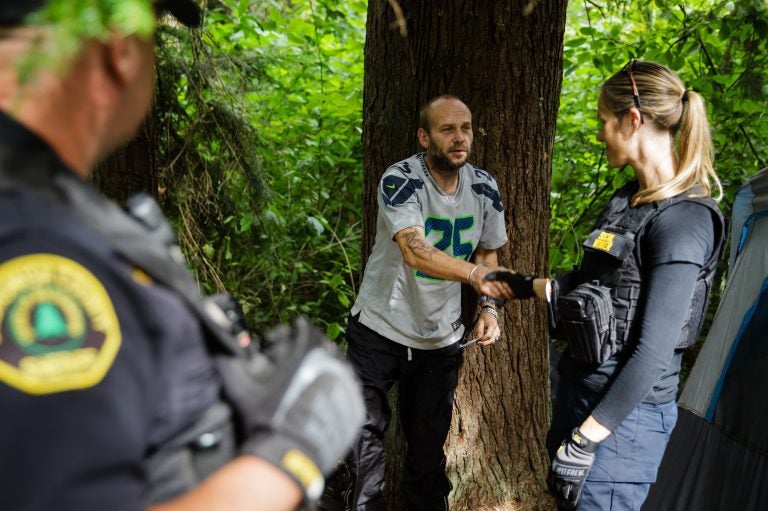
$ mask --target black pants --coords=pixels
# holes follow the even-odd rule
[[[409,511],[443,511],[448,509],[447,497],[451,489],[451,484],[445,473],[445,457],[443,448],[450,426],[460,353],[458,343],[438,350],[423,350],[411,349],[387,339],[361,324],[351,316],[347,329],[348,357],[362,383],[367,412],[367,418],[357,445],[353,451],[351,469],[356,479],[352,503],[352,511],[385,511],[383,488],[385,469],[384,435],[391,418],[387,395],[395,382],[399,383],[399,413],[407,444],[405,471],[402,484],[403,494]]]

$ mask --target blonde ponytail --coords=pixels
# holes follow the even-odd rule
[[[714,170],[714,152],[709,125],[707,120],[706,109],[703,98],[697,93],[693,91],[685,91],[686,101],[684,101],[684,108],[678,136],[678,147],[679,165],[677,177],[687,177],[681,184],[685,190],[698,183],[705,189],[705,196],[712,196],[712,182],[717,189],[717,195],[714,199],[719,201],[722,197],[722,186],[719,179]]]
[[[712,184],[717,188],[717,201],[722,198],[722,186],[714,170],[714,152],[703,98],[696,92],[687,90],[679,77],[667,67],[651,62],[634,61],[631,66],[632,78],[630,82],[626,68],[608,79],[602,88],[601,103],[619,118],[635,105],[632,82],[636,84],[638,94],[642,101],[642,112],[645,122],[652,122],[660,129],[668,131],[675,140],[678,163],[674,178],[658,186],[644,190],[633,197],[633,205],[657,201],[685,192],[699,184],[701,189],[691,195],[708,197],[712,195]]]

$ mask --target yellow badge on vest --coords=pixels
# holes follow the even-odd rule
[[[73,260],[53,254],[35,254],[16,258],[0,264],[0,381],[29,394],[45,394],[92,387],[101,381],[113,363],[121,343],[121,335],[118,319],[109,296],[101,282],[87,269]]]
[[[593,248],[607,252],[611,252],[611,249],[613,246],[614,239],[616,235],[612,233],[606,231],[602,231],[593,242]]]

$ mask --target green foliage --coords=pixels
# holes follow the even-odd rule
[[[355,291],[355,279],[359,272],[362,159],[360,140],[366,0],[303,0],[285,1],[208,0],[203,30],[193,34],[176,24],[162,25],[158,35],[160,54],[155,115],[161,134],[158,161],[161,171],[161,198],[174,219],[187,254],[207,292],[228,289],[242,299],[251,323],[262,329],[301,313],[324,325],[331,338],[339,334]],[[696,0],[689,2],[618,0],[570,2],[565,40],[563,85],[553,161],[550,268],[557,274],[580,261],[580,245],[606,196],[632,173],[608,168],[597,135],[596,103],[601,83],[633,57],[661,62],[676,70],[687,84],[707,100],[717,154],[716,167],[725,187],[724,211],[728,212],[735,187],[764,164],[768,132],[763,113],[766,92],[768,16],[764,2],[752,0]],[[59,23],[56,53],[48,62],[63,62],[84,37],[104,37],[113,26],[126,33],[150,34],[154,25],[149,0],[50,0],[42,20]]]
[[[179,57],[178,42],[169,44],[159,78],[161,85],[170,83],[182,109],[165,106],[163,124],[174,127],[173,142],[166,149],[167,166],[162,179],[168,194],[167,204],[177,211],[179,232],[191,262],[208,291],[227,289],[238,295],[252,324],[259,330],[302,314],[323,325],[331,338],[338,338],[355,293],[355,279],[359,271],[362,158],[360,141],[365,1],[316,0],[268,1],[254,5],[247,1],[222,0],[207,10],[202,42],[183,43]],[[232,160],[245,151],[250,163]],[[249,175],[259,176],[264,182],[254,187]],[[221,157],[232,162],[228,167],[220,164]]]
[[[166,174],[167,189],[174,195],[185,245],[201,281],[211,289],[228,288],[244,299],[250,320],[262,328],[302,312],[324,325],[332,338],[341,332],[345,314],[354,295],[358,271],[361,165],[360,139],[365,1],[303,0],[287,4],[273,0],[255,6],[246,1],[226,0],[209,5],[201,44],[182,44],[184,65],[175,64],[173,91],[184,108],[168,121],[178,130],[176,143],[166,153],[175,170]],[[767,53],[765,49],[766,15],[763,3],[703,0],[687,4],[617,0],[603,4],[587,1],[571,4],[565,41],[563,89],[553,163],[551,268],[558,273],[579,262],[581,245],[603,200],[632,173],[609,168],[597,140],[596,105],[600,84],[632,57],[663,62],[677,71],[691,89],[699,91],[708,102],[717,153],[717,169],[727,190],[723,207],[727,212],[735,186],[762,165],[768,136],[762,113]],[[184,151],[195,145],[195,161],[187,160]]]
[[[727,213],[737,186],[748,176],[764,166],[768,144],[768,122],[763,114],[768,81],[768,53],[767,49],[768,21],[765,2],[741,0],[732,1],[700,0],[685,3],[660,0],[649,2],[618,0],[601,3],[585,0],[570,3],[564,47],[564,77],[553,162],[551,268],[557,272],[568,269],[580,259],[580,245],[605,198],[631,173],[609,168],[604,160],[602,146],[594,139],[598,130],[596,108],[600,85],[632,58],[660,62],[675,70],[691,90],[699,92],[707,102],[716,153],[715,167],[725,187],[725,195],[721,208]]]
[[[203,31],[192,33],[175,23],[161,24],[158,30],[158,77],[153,119],[160,130],[157,160],[160,171],[160,199],[175,224],[182,245],[205,292],[229,290],[239,297],[254,328],[262,330],[302,313],[324,326],[329,337],[338,338],[355,292],[355,280],[359,272],[362,159],[360,137],[366,0],[310,0],[249,2],[242,0],[208,1]],[[105,39],[113,29],[125,34],[151,35],[156,28],[151,0],[50,0],[35,21],[52,27],[51,44],[23,69],[29,74],[37,67],[53,68],[69,61],[86,38]]]
[[[114,31],[127,35],[134,34],[144,37],[150,37],[155,30],[155,18],[151,0],[48,0],[42,9],[32,14],[30,21],[35,24],[50,27],[51,32],[48,37],[41,38],[39,51],[22,64],[22,76],[29,77],[37,68],[61,69],[78,53],[84,40],[91,39],[106,39]]]

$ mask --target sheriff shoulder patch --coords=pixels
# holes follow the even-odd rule
[[[610,252],[614,242],[615,234],[606,231],[602,231],[594,241],[592,246],[597,249],[607,252]]]
[[[73,260],[53,254],[35,254],[16,258],[0,264],[0,381],[29,394],[45,394],[91,387],[99,383],[113,363],[121,342],[121,334],[117,317],[110,298],[101,282],[87,269]]]

